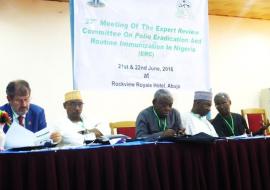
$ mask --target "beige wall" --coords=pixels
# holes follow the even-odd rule
[[[72,88],[71,45],[70,40],[69,7],[67,3],[63,3],[35,0],[3,0],[0,4],[0,56],[1,72],[0,95],[0,101],[1,105],[6,102],[5,93],[5,88],[8,82],[15,79],[22,78],[29,81],[32,89],[32,102],[36,103],[44,107],[48,116],[59,113],[62,109],[61,105],[58,101],[62,101],[63,92]],[[5,73],[2,71],[5,67]]]
[[[260,94],[261,89],[270,87],[270,79],[269,75],[270,63],[269,65],[270,57],[270,21],[262,20],[234,18],[227,17],[209,16],[210,55],[211,81],[214,92],[225,91],[231,95],[232,103],[232,111],[239,112],[241,108],[250,107],[258,107]]]
[[[6,102],[5,93],[5,87],[10,80],[21,78],[28,80],[32,88],[32,102],[43,106],[46,110],[46,114],[49,121],[60,116],[65,113],[62,107],[63,95],[66,91],[72,89],[72,71],[69,14],[69,8],[67,3],[54,2],[37,0],[2,0],[0,4],[0,64],[1,68],[0,101],[1,106]],[[211,16],[209,18],[209,45],[211,82],[214,93],[221,91],[225,91],[230,94],[233,102],[232,111],[239,112],[242,107],[255,107],[259,106],[259,94],[261,89],[270,87],[270,77],[268,76],[270,55],[270,21]],[[151,104],[153,92],[104,92],[84,92],[85,104],[84,110],[86,114],[92,117],[104,118],[110,121],[123,120],[125,119],[134,120],[141,109]],[[175,102],[174,106],[181,111],[186,111],[190,110],[192,103],[193,95],[189,93],[173,93],[175,97]],[[212,116],[216,113],[214,106]]]

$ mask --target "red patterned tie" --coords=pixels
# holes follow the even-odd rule
[[[24,126],[23,120],[24,122],[24,117],[20,115],[18,118],[19,124],[22,126]]]

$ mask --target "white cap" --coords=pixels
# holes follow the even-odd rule
[[[212,92],[206,91],[196,91],[194,96],[194,100],[205,100],[212,101]]]

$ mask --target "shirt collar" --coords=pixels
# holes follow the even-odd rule
[[[13,117],[13,118],[17,118],[21,115],[19,115],[14,111],[12,107],[11,106]],[[26,115],[27,114],[25,114],[21,116],[23,116],[25,119]]]
[[[199,114],[198,114],[191,112],[191,114],[197,118],[201,119],[205,117],[203,116],[202,116]]]

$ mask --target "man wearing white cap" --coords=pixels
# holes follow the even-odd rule
[[[195,135],[202,132],[214,137],[218,137],[218,136],[214,128],[211,123],[207,120],[205,116],[208,114],[211,108],[212,102],[212,93],[207,91],[196,91],[195,93],[193,105],[191,112],[189,113],[182,114],[182,122],[183,126],[186,130],[185,131],[187,135]]]
[[[62,137],[62,142],[61,140],[60,146],[67,145],[83,145],[85,140],[93,140],[97,137],[103,136],[103,132],[107,134],[110,130],[108,126],[108,130],[102,130],[101,126],[98,124],[94,125],[87,121],[86,120],[82,115],[83,106],[83,102],[82,97],[80,91],[75,90],[73,91],[67,92],[65,95],[65,100],[63,104],[64,108],[66,109],[67,117],[64,118],[60,121],[56,127],[55,125],[55,130],[61,133]]]

